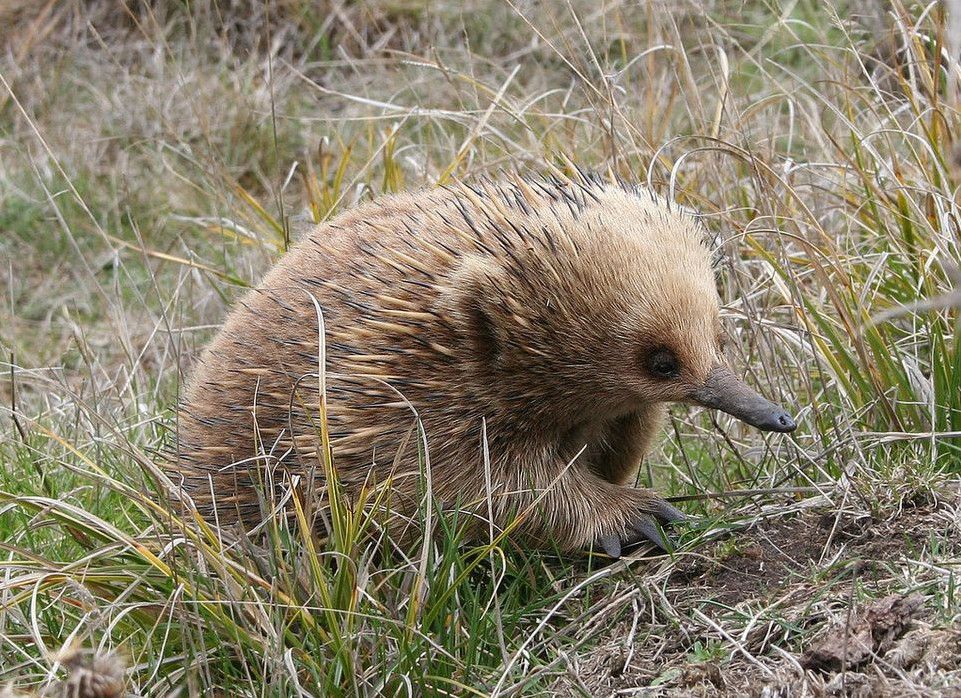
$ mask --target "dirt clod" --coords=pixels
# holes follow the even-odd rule
[[[721,670],[717,663],[713,662],[707,662],[690,665],[684,669],[678,679],[678,683],[684,686],[691,687],[705,684],[709,684],[719,689],[725,689],[725,682]]]
[[[800,658],[801,666],[807,669],[826,671],[834,671],[854,668],[866,662],[877,653],[886,651],[892,647],[892,643],[904,634],[922,607],[923,597],[917,593],[908,596],[890,595],[869,604],[852,619],[848,619],[839,627],[831,627]]]

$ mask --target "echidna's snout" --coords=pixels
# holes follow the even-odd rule
[[[742,381],[724,364],[718,364],[709,373],[703,385],[691,393],[691,399],[702,406],[717,409],[732,415],[762,430],[780,432],[790,432],[796,429],[796,422],[785,410],[766,399],[750,388]]]

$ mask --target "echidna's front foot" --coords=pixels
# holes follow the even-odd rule
[[[614,533],[600,536],[597,540],[594,547],[603,549],[606,554],[613,558],[620,558],[623,548],[629,548],[645,541],[650,541],[663,550],[669,551],[672,547],[662,531],[662,527],[666,527],[670,524],[685,520],[685,515],[666,501],[658,499],[652,502],[653,506],[651,510],[637,515],[635,519],[629,523],[624,533]]]

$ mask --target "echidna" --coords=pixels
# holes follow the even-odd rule
[[[658,526],[684,518],[679,511],[651,491],[632,486],[640,461],[650,446],[670,402],[689,402],[723,410],[761,429],[785,432],[795,429],[793,418],[739,381],[723,360],[719,300],[705,233],[694,218],[642,187],[586,175],[572,180],[519,178],[390,196],[360,206],[312,229],[235,309],[200,360],[187,387],[179,421],[178,471],[183,487],[202,511],[217,513],[218,521],[256,522],[262,514],[259,483],[280,483],[279,473],[319,473],[318,305],[326,326],[326,410],[334,469],[347,493],[356,496],[362,487],[389,486],[393,511],[412,514],[422,496],[425,445],[434,500],[467,509],[501,527],[518,514],[526,516],[522,533],[532,541],[571,550],[598,545],[616,557],[624,546],[646,539],[664,545]]]

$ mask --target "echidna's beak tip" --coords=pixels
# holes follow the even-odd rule
[[[783,413],[777,417],[777,423],[772,429],[773,431],[786,432],[793,432],[797,427],[795,419],[785,412],[781,412]]]

